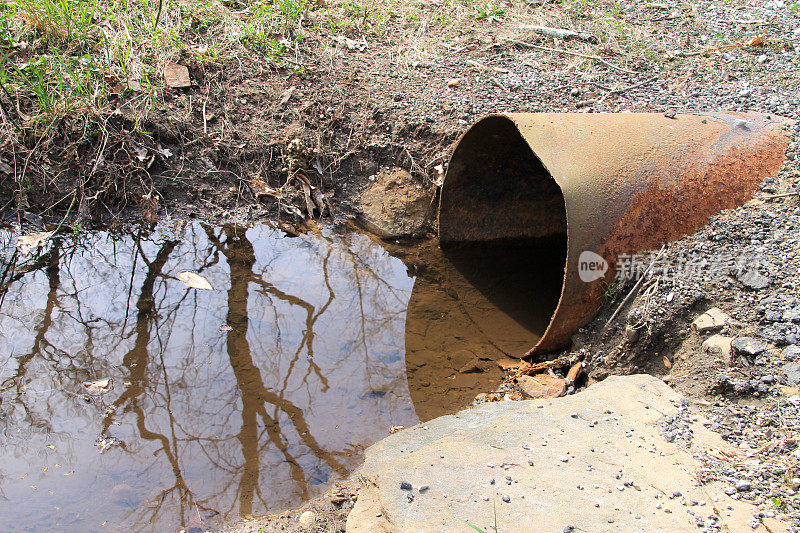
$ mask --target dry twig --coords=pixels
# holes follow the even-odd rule
[[[563,54],[595,60],[615,70],[631,74],[637,74],[639,73],[615,65],[598,56],[594,55],[580,53],[557,48],[548,47],[509,38],[505,38],[507,41],[520,46]]]

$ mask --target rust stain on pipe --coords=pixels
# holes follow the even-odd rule
[[[439,210],[439,238],[443,247],[466,243],[515,242],[536,243],[540,254],[563,255],[563,283],[560,297],[530,304],[550,306],[553,316],[536,345],[526,355],[555,350],[568,344],[573,333],[592,319],[602,304],[605,286],[614,276],[619,255],[639,253],[695,231],[720,210],[737,207],[749,199],[765,177],[778,173],[789,141],[788,119],[754,113],[679,114],[672,118],[650,113],[598,114],[509,114],[485,116],[461,137],[452,156],[442,189]],[[596,253],[609,263],[605,276],[590,282],[581,281],[578,268],[579,255],[587,250]],[[531,269],[537,268],[536,257],[531,257]]]

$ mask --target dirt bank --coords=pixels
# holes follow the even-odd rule
[[[128,81],[124,91],[115,90],[109,77],[97,86],[108,97],[102,102],[33,120],[36,106],[24,107],[32,92],[19,88],[22,110],[6,113],[0,185],[8,207],[56,218],[68,211],[75,221],[114,220],[133,210],[150,219],[182,213],[245,221],[267,216],[307,217],[301,174],[325,196],[326,217],[352,212],[359,192],[382,170],[397,166],[408,170],[419,186],[432,191],[454,140],[476,118],[491,111],[559,111],[570,112],[752,109],[796,117],[798,103],[796,61],[800,36],[794,32],[798,16],[795,6],[749,8],[743,3],[676,5],[621,4],[577,1],[521,4],[432,4],[421,9],[406,2],[366,9],[359,24],[333,24],[358,18],[341,5],[309,6],[290,33],[296,45],[277,58],[259,48],[240,48],[248,33],[238,33],[240,49],[225,41],[231,55],[208,56],[193,48],[170,49],[149,59],[151,91]],[[37,56],[44,37],[25,28],[10,35],[9,58],[21,64]],[[526,24],[577,28],[597,38],[589,41],[563,41],[525,28]],[[161,72],[170,60],[188,67],[188,87],[169,87]],[[209,47],[219,35],[183,29]],[[762,33],[763,43],[745,46]]]

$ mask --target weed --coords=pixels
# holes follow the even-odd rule
[[[507,12],[506,8],[490,2],[486,4],[475,7],[476,12],[474,16],[475,20],[486,20],[490,22],[502,22],[504,19]]]
[[[494,518],[493,531],[496,533],[500,533],[498,527],[497,520],[496,501],[494,501],[493,504]],[[487,533],[486,531],[463,519],[458,519],[462,522],[471,528],[480,533]]]
[[[622,282],[619,280],[610,284],[604,281],[602,282],[604,291],[600,298],[603,298],[605,302],[613,300],[616,296],[621,287]]]
[[[297,24],[306,13],[308,9],[308,5],[306,0],[275,0],[277,11],[280,16],[282,25],[286,28]]]

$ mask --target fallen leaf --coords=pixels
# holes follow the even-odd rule
[[[185,88],[191,86],[191,82],[188,69],[186,66],[175,63],[168,63],[164,66],[163,73],[166,85],[171,88]]]
[[[141,146],[135,146],[134,149],[135,155],[137,159],[141,162],[144,162],[147,158],[147,149]]]
[[[102,393],[110,390],[111,380],[107,378],[108,379],[104,379],[93,381],[85,382],[82,384],[83,386],[89,394],[98,395]]]
[[[325,206],[324,201],[325,197],[321,191],[317,188],[312,186],[311,193],[312,198],[316,206],[319,208],[320,215],[321,217]]]
[[[443,164],[439,164],[434,167],[435,177],[435,186],[440,187],[443,185],[445,177],[445,173]]]
[[[187,272],[181,272],[177,274],[177,278],[187,286],[193,288],[203,290],[213,290],[213,288],[207,280],[207,279],[193,272]]]
[[[665,356],[662,357],[662,358],[664,366],[669,369],[672,367],[672,362]]]
[[[146,194],[142,196],[141,210],[142,214],[147,222],[152,225],[155,225],[158,220],[158,202],[156,196],[150,194]]]
[[[297,177],[301,183],[305,198],[306,206],[309,218],[314,218],[314,210],[317,208],[321,217],[324,210],[324,196],[319,189],[312,185],[306,176],[302,174],[298,174]]]
[[[40,232],[17,237],[17,247],[22,255],[27,255],[44,243],[47,239],[53,235],[53,230],[48,232]]]
[[[121,81],[117,76],[110,74],[105,74],[104,78],[106,83],[109,88],[109,93],[118,96],[123,94],[127,88],[127,86],[121,82]]]
[[[263,181],[256,178],[250,179],[250,186],[253,193],[256,197],[264,196],[268,196],[273,197],[279,199],[283,197],[283,195],[280,189],[276,189],[269,186]]]
[[[282,205],[281,208],[287,213],[295,217],[299,218],[303,218],[303,215],[301,210],[294,206],[290,205]]]
[[[296,91],[296,89],[294,86],[285,90],[282,94],[281,99],[278,106],[283,107],[289,102]]]
[[[766,33],[763,34],[755,37],[748,42],[747,42],[746,46],[752,47],[759,46],[763,45],[764,39],[766,35]]]
[[[156,150],[156,151],[166,159],[167,159],[173,155],[171,151],[167,148],[163,148],[160,144],[158,144]]]
[[[341,45],[343,45],[350,50],[362,51],[366,50],[368,44],[364,38],[360,41],[355,40],[342,36],[337,36],[336,41]]]

